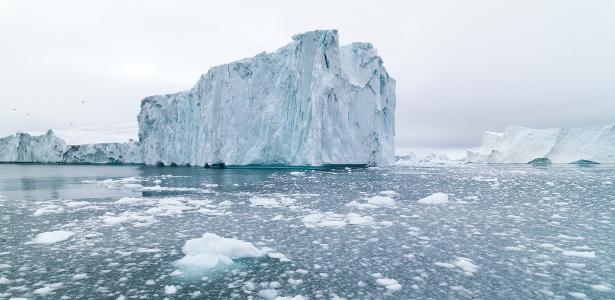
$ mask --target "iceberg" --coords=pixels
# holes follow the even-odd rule
[[[370,43],[355,43],[340,47],[337,30],[321,30],[295,35],[291,43],[272,53],[262,53],[252,57],[212,68],[200,78],[192,89],[173,94],[147,97],[142,102],[139,116],[139,136],[145,165],[186,165],[199,166],[220,164],[231,165],[278,165],[319,166],[333,164],[350,164],[387,166],[394,163],[394,135],[395,83],[383,66],[383,61]]]
[[[52,130],[48,130],[44,135],[35,136],[25,133],[19,133],[5,137],[0,139],[0,162],[37,163],[57,163],[80,164],[109,164],[118,163],[137,164],[142,163],[142,158],[140,146],[138,142],[131,141],[124,143],[107,143],[76,145],[67,145],[64,140],[56,136]]]
[[[487,132],[483,135],[481,146],[478,150],[469,150],[466,158],[468,162],[493,163],[523,163],[536,162],[537,158],[554,163],[568,163],[588,161],[596,163],[615,163],[615,124],[611,125],[593,126],[569,129],[534,129],[522,127],[509,127],[503,133]]]
[[[101,131],[94,128],[83,130],[64,130],[63,134],[73,140],[94,140],[98,143],[69,145],[51,131],[39,136],[20,133],[0,139],[0,162],[79,163],[143,163],[149,165],[181,165],[204,166],[249,165],[279,165],[302,166],[345,165],[389,166],[395,162],[394,145],[395,80],[389,76],[383,65],[383,61],[370,43],[355,43],[339,47],[337,30],[319,30],[296,35],[291,43],[272,53],[262,53],[253,57],[214,67],[201,77],[192,89],[173,94],[146,97],[141,103],[141,109],[138,116],[139,142],[99,143],[104,134],[92,138],[88,136]],[[121,126],[114,130],[124,136],[131,135],[131,126]]]

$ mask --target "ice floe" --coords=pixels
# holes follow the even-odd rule
[[[36,244],[51,244],[61,242],[66,240],[70,238],[76,233],[69,231],[57,230],[59,231],[53,231],[40,233],[36,235],[34,239],[27,243]]]

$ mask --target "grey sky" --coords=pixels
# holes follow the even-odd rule
[[[399,147],[464,147],[478,144],[483,130],[500,130],[509,125],[523,125],[531,127],[571,127],[615,122],[615,1],[326,1],[94,1],[36,1],[0,0],[0,136],[20,131],[39,131],[49,128],[66,128],[70,126],[104,126],[135,121],[141,99],[146,96],[189,89],[209,67],[251,56],[263,51],[272,51],[288,43],[293,34],[314,29],[338,28],[342,44],[356,41],[368,41],[373,43],[385,61],[385,66],[397,82],[396,142]]]

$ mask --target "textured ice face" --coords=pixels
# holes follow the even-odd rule
[[[40,163],[47,162],[61,162],[61,156],[66,146],[65,142],[61,139],[56,137],[50,129],[44,135],[36,136],[32,136],[26,133],[19,133],[5,137],[0,139],[0,162],[36,162]]]
[[[66,145],[63,139],[59,138],[54,135],[53,131],[49,130],[45,135],[34,136],[24,133],[19,133],[0,139],[0,162],[24,162],[47,163],[92,163],[96,164],[117,163],[142,163],[143,160],[139,143],[135,142],[119,143],[108,143],[77,145]]]
[[[537,158],[547,158],[554,163],[570,163],[581,160],[587,160],[602,163],[615,163],[615,125],[606,125],[602,126],[594,126],[569,129],[533,129],[522,127],[509,127],[502,133],[488,132],[484,134],[481,146],[478,151],[469,151],[467,160],[473,162],[502,163],[526,163]]]
[[[147,97],[142,102],[139,119],[139,135],[145,164],[165,163],[200,165],[222,163],[230,165],[265,164],[306,165],[353,164],[391,165],[394,161],[394,140],[395,82],[384,69],[382,60],[370,43],[355,43],[339,48],[337,31],[314,31],[294,36],[291,43],[273,53],[262,53],[254,57],[215,67],[202,76],[191,90],[168,95]]]

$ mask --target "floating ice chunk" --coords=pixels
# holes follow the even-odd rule
[[[366,198],[367,202],[365,203],[360,203],[356,201],[352,201],[345,206],[354,207],[355,207],[359,209],[373,209],[383,207],[392,207],[396,204],[395,200],[389,197],[377,195],[372,197]]]
[[[60,213],[64,211],[64,210],[65,209],[60,206],[56,205],[46,205],[36,210],[33,215],[36,216],[47,215],[45,214]]]
[[[86,201],[70,201],[63,204],[66,206],[72,208],[76,207],[85,206],[90,204],[90,202]]]
[[[117,204],[135,204],[144,201],[144,198],[134,197],[124,197],[114,202]]]
[[[219,266],[223,266],[232,264],[234,259],[253,257],[259,257],[265,254],[264,252],[255,247],[252,243],[235,239],[221,237],[212,233],[205,233],[202,237],[188,240],[183,247],[182,250],[185,256],[176,262],[176,265],[187,271],[205,271]]]
[[[345,226],[349,224],[354,225],[365,225],[369,224],[373,222],[373,218],[370,216],[362,216],[359,214],[354,213],[350,213],[346,215],[338,214],[330,212],[326,212],[324,213],[315,213],[307,215],[303,217],[303,222],[305,226],[309,228],[320,227],[327,227],[340,228]]]
[[[379,193],[385,195],[389,196],[393,196],[399,193],[396,192],[391,190],[385,190],[387,191],[382,191]]]
[[[265,289],[258,292],[258,295],[268,300],[273,300],[277,297],[278,293],[275,289]]]
[[[72,279],[75,280],[81,280],[89,277],[88,276],[86,273],[78,273],[80,274],[76,274],[72,276]]]
[[[293,176],[301,176],[305,175],[305,172],[302,172],[295,171],[288,173]]]
[[[607,292],[611,290],[612,289],[608,286],[603,284],[597,284],[593,285],[590,285],[591,288],[596,291],[603,292]]]
[[[367,203],[378,207],[387,207],[394,206],[395,204],[395,200],[389,197],[385,196],[374,196],[372,197],[367,199]]]
[[[61,283],[55,283],[53,284],[47,284],[43,287],[35,290],[32,292],[37,295],[46,295],[61,287],[62,287],[63,284]]]
[[[563,250],[562,255],[567,256],[575,257],[588,258],[595,258],[596,256],[595,252],[591,251],[564,251]]]
[[[272,198],[267,198],[254,196],[249,199],[250,203],[251,203],[250,206],[254,207],[258,206],[269,207],[279,207],[280,203],[276,199]]]
[[[352,225],[362,225],[371,223],[374,221],[373,217],[369,216],[362,216],[359,214],[353,213],[349,213],[347,216],[348,223]]]
[[[126,211],[119,215],[115,215],[108,213],[101,217],[102,220],[105,225],[113,226],[128,222],[139,222],[150,223],[154,221],[154,217],[152,216],[142,215],[138,213],[134,212]]]
[[[55,231],[45,232],[37,234],[35,238],[31,241],[27,243],[38,244],[51,244],[60,242],[64,241],[68,239],[74,235],[74,232],[66,231],[58,230],[60,231]]]
[[[279,296],[273,299],[276,300],[306,300],[309,298],[306,298],[301,295],[298,295],[293,297],[285,296]]]
[[[377,280],[376,278],[376,283],[383,286],[387,289],[392,291],[396,291],[401,289],[403,287],[396,281],[398,280],[387,278],[378,278]]]
[[[478,267],[473,263],[471,259],[463,257],[457,257],[457,258],[453,264],[458,267],[462,269],[466,274],[467,275],[472,275],[477,271]]]
[[[586,299],[587,297],[587,295],[583,293],[579,292],[569,292],[568,294],[573,297],[577,299]]]
[[[437,266],[451,269],[455,268],[455,265],[454,265],[450,263],[438,262],[433,263]]]
[[[164,292],[166,295],[170,295],[178,293],[177,292],[177,288],[173,285],[166,285],[164,288]]]
[[[4,285],[8,284],[12,282],[11,280],[3,276],[1,277],[0,278],[0,285]]]
[[[421,199],[417,201],[418,203],[425,204],[444,204],[449,203],[448,195],[444,193],[440,192],[436,193]]]

